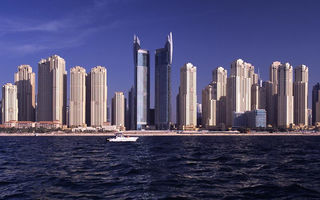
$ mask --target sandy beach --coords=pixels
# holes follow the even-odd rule
[[[320,136],[320,132],[276,132],[272,133],[266,132],[253,132],[247,133],[227,132],[228,131],[222,132],[215,132],[201,131],[197,132],[193,131],[180,132],[172,131],[173,132],[167,131],[124,131],[123,134],[127,136]],[[113,136],[116,134],[114,133],[76,133],[56,132],[51,132],[47,133],[0,133],[0,136]]]

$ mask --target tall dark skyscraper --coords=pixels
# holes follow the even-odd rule
[[[164,48],[158,49],[156,50],[155,59],[155,124],[157,129],[169,129],[171,122],[171,66],[172,62],[173,48],[172,33],[170,33],[167,38],[167,40]]]
[[[131,87],[131,88],[128,93],[128,114],[127,112],[128,120],[128,125],[126,127],[127,130],[131,130],[135,129],[134,122],[134,106],[135,108],[134,103],[134,87]]]
[[[140,130],[146,128],[148,122],[148,118],[150,106],[150,55],[148,50],[141,49],[139,37],[135,36],[134,37],[133,51],[134,57],[134,65],[135,77],[134,82],[135,80],[134,89],[134,127],[130,128]]]
[[[320,122],[320,101],[319,97],[320,93],[320,83],[317,83],[317,84],[313,86],[312,93],[312,125],[316,125],[317,122]]]
[[[86,122],[87,126],[91,126],[91,72],[88,72],[87,76],[86,77],[86,84],[85,82],[86,86],[85,86],[86,88]]]

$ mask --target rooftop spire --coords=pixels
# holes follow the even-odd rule
[[[134,33],[134,43],[135,43],[139,44],[140,47],[140,45],[140,41],[138,37],[138,35],[137,37]]]
[[[170,63],[172,63],[173,51],[173,44],[172,33],[171,31],[167,37],[167,44],[166,45],[169,51],[170,59]],[[168,45],[170,46],[167,46]]]

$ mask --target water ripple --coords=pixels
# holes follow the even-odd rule
[[[222,137],[142,137],[135,143],[126,143],[122,144],[106,143],[105,137],[2,137],[0,141],[0,199],[320,199],[320,193],[320,137]]]

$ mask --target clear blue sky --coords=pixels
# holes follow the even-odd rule
[[[0,83],[13,82],[13,75],[19,64],[30,64],[37,73],[37,64],[39,60],[54,54],[58,54],[66,60],[67,70],[76,65],[83,66],[88,70],[97,65],[106,66],[108,71],[108,102],[116,91],[127,91],[133,83],[133,60],[132,49],[133,35],[138,34],[142,47],[151,51],[151,105],[154,105],[154,50],[163,47],[168,33],[173,32],[174,53],[173,57],[172,76],[173,101],[177,93],[179,82],[179,69],[185,62],[191,62],[198,67],[198,100],[201,100],[201,89],[210,82],[212,70],[218,66],[222,66],[229,70],[231,61],[241,58],[259,68],[264,81],[269,78],[269,66],[273,61],[290,62],[294,67],[301,64],[305,64],[309,67],[310,75],[310,87],[320,80],[319,56],[320,52],[320,1],[313,0],[227,0],[223,1],[207,0],[195,0],[191,1],[173,0],[150,1],[146,0],[110,0],[106,1],[98,0],[52,0],[48,1],[42,0],[2,0],[0,8],[0,66],[1,70]]]

